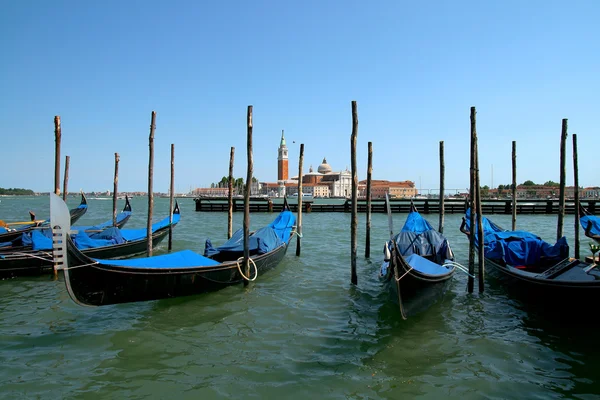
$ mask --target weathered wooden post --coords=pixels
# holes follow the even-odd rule
[[[120,159],[118,153],[115,153],[115,164],[114,171],[113,194],[113,219],[112,217],[113,223],[113,227],[117,225],[117,209],[118,187],[118,167]]]
[[[228,178],[228,233],[227,237],[229,240],[232,236],[233,222],[232,224],[233,206],[233,174],[234,158],[235,148],[231,146],[230,153],[229,173]]]
[[[579,205],[580,201],[579,196],[578,164],[577,145],[577,135],[573,133],[572,137],[573,143],[573,156],[574,178],[574,206],[575,210],[574,211],[575,217],[574,221],[575,237],[574,257],[579,260],[580,256],[580,242],[579,227],[580,223]]]
[[[445,203],[445,172],[444,149],[444,141],[440,141],[439,144],[440,171],[440,183],[439,206],[439,226],[438,231],[443,234],[444,225]]]
[[[301,252],[302,221],[302,215],[303,193],[303,184],[302,180],[303,172],[303,164],[304,146],[303,142],[300,146],[299,164],[298,185],[298,192],[297,229],[297,235],[296,256],[300,256]]]
[[[478,161],[478,139],[476,134],[475,137],[475,156],[476,190],[476,199],[477,221],[477,226],[478,256],[479,265],[478,274],[478,286],[480,294],[484,292],[484,266],[485,262],[484,251],[484,239],[482,219],[482,207],[480,177],[480,173]]]
[[[368,142],[368,158],[367,173],[366,196],[367,205],[366,214],[366,232],[365,253],[365,257],[368,258],[370,257],[370,249],[371,243],[370,239],[371,229],[371,216],[372,198],[371,193],[372,187],[372,154],[373,156],[372,147],[372,142]]]
[[[557,242],[563,235],[563,229],[565,210],[565,197],[566,175],[566,151],[567,129],[567,119],[563,119],[562,122],[561,138],[560,147],[560,183],[559,194],[559,210],[557,232]]]
[[[65,166],[63,184],[63,201],[65,201],[66,203],[68,191],[69,168],[70,160],[70,156],[66,156],[65,159]]]
[[[55,182],[54,186],[55,186],[54,192],[57,196],[60,195],[60,161],[61,139],[61,123],[60,116],[54,116],[55,134]]]
[[[147,255],[148,257],[152,256],[152,249],[153,245],[152,230],[153,202],[153,176],[154,154],[154,139],[156,116],[156,112],[152,110],[151,117],[151,121],[149,139],[149,156],[148,179],[148,203],[147,226]]]
[[[244,198],[244,221],[243,225],[244,235],[244,270],[246,278],[250,278],[249,257],[249,243],[250,207],[250,193],[252,180],[253,168],[252,145],[252,137],[253,125],[252,116],[253,106],[249,104],[247,111],[247,174]],[[244,286],[248,285],[248,279],[244,279]]]
[[[351,194],[352,198],[351,223],[351,281],[355,286],[357,283],[357,188],[358,184],[356,160],[356,152],[358,128],[357,101],[351,101],[352,113],[352,123],[351,146],[351,163],[352,183]]]
[[[475,234],[476,230],[475,225],[475,192],[476,188],[475,175],[475,159],[476,117],[476,111],[475,107],[471,107],[470,112],[471,129],[470,164],[470,181],[469,204],[470,213],[469,220],[470,225],[469,244],[469,253],[468,268],[469,272],[468,283],[468,292],[472,294],[474,287],[474,278],[473,278],[475,271]]]
[[[517,203],[517,164],[516,159],[517,161],[516,150],[516,141],[512,141],[512,231],[516,230]]]
[[[174,181],[174,166],[175,148],[174,144],[171,144],[171,160],[170,191],[169,225],[168,248],[170,252],[172,249],[172,229],[174,202],[174,192],[175,188]]]

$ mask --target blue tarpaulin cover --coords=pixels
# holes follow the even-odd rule
[[[549,244],[533,233],[526,231],[510,231],[504,230],[485,217],[482,217],[482,222],[484,234],[484,252],[486,257],[497,260],[503,260],[507,265],[516,266],[529,266],[539,264],[541,259],[559,261],[568,257],[569,253],[569,247],[564,236],[557,241],[554,245]],[[470,232],[470,220],[469,222],[470,210],[467,211],[466,226]]]
[[[39,230],[35,230],[22,234],[22,244],[25,246],[32,246],[32,250],[52,250],[52,244],[51,231],[48,227],[48,229]]]
[[[429,260],[417,254],[412,254],[405,258],[406,262],[414,269],[422,273],[430,275],[442,275],[448,273],[449,269],[448,267],[445,267]]]
[[[417,254],[423,256],[434,255],[434,262],[442,263],[446,260],[453,260],[454,257],[447,239],[433,228],[428,221],[423,218],[417,211],[411,211],[402,229],[394,238],[402,256],[408,256],[412,254]]]
[[[593,235],[600,235],[600,217],[591,215],[587,215],[580,218],[580,222],[583,228],[583,229],[587,229],[588,223],[591,222],[592,226],[590,232]]]
[[[190,249],[177,252],[157,256],[123,260],[104,260],[96,259],[96,261],[102,264],[122,266],[137,268],[180,268],[219,265],[219,262],[198,254]]]
[[[143,240],[146,236],[146,229],[121,229],[114,227],[105,229],[99,232],[94,232],[86,233],[79,227],[73,227],[74,230],[80,230],[77,234],[72,237],[73,241],[78,249],[82,250],[107,246],[123,243],[127,241]],[[31,246],[35,250],[52,250],[52,234],[50,229],[47,228],[23,233],[21,238],[23,246]],[[153,232],[168,225],[169,221],[168,216],[162,220],[152,225]],[[173,214],[173,224],[179,223],[180,218],[180,214]]]
[[[196,253],[190,250],[185,250],[169,254],[157,256],[123,260],[94,260],[102,264],[138,268],[168,269],[177,268],[192,268],[202,266],[206,266],[219,265],[220,263],[214,260]],[[289,211],[283,211],[272,223],[265,227],[258,230],[251,236],[250,241],[254,246],[254,249],[263,252],[269,251],[288,241],[295,222],[295,216]],[[226,244],[215,249],[216,248],[209,247],[214,251],[210,254],[215,254],[220,251],[243,251],[243,230],[238,230]]]
[[[278,247],[289,240],[291,232],[296,220],[294,214],[290,211],[286,211],[281,212],[275,220],[270,224],[254,232],[249,238],[249,251],[253,253],[262,254],[266,253]],[[243,252],[243,229],[240,229],[234,233],[230,239],[221,246],[214,248],[209,238],[206,241],[204,255],[208,257],[212,256],[221,252]]]

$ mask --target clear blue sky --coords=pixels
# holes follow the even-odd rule
[[[236,148],[234,176],[246,177],[246,106],[254,105],[254,176],[263,181],[276,181],[277,151],[281,130],[285,129],[290,155],[290,175],[296,175],[300,143],[305,143],[305,172],[325,157],[334,170],[350,168],[351,100],[357,100],[359,116],[358,151],[359,179],[366,179],[367,142],[374,142],[373,179],[412,180],[424,190],[439,187],[439,140],[445,141],[446,189],[466,189],[469,181],[469,108],[476,105],[482,185],[497,185],[511,182],[511,141],[517,140],[519,184],[528,178],[537,183],[559,179],[559,148],[562,117],[569,119],[567,184],[573,184],[572,132],[578,136],[580,185],[600,185],[598,125],[600,121],[600,2],[596,1],[329,1],[172,1],[102,1],[4,1],[0,15],[0,107],[3,168],[0,177],[0,187],[24,187],[39,191],[51,191],[54,183],[54,115],[62,116],[61,180],[65,154],[70,156],[70,190],[112,190],[115,152],[120,154],[120,191],[147,190],[148,140],[151,110],[158,112],[155,145],[155,192],[169,190],[171,142],[175,144],[176,192],[187,192],[190,187],[208,186],[228,173],[230,146]]]

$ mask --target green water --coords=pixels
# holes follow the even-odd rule
[[[255,398],[318,399],[481,398],[539,399],[562,398],[600,399],[600,358],[596,304],[583,304],[589,311],[588,321],[567,320],[508,296],[503,285],[487,276],[485,294],[466,294],[467,276],[457,272],[447,296],[427,311],[404,322],[388,294],[381,291],[377,275],[388,230],[386,215],[373,215],[371,260],[364,259],[365,214],[359,215],[358,287],[350,284],[350,215],[341,213],[314,213],[303,215],[302,256],[295,257],[295,240],[282,264],[246,288],[237,285],[218,292],[184,298],[93,308],[79,307],[70,300],[61,279],[56,281],[43,277],[0,281],[0,390],[2,399],[41,398],[168,399]],[[174,250],[189,248],[201,252],[208,237],[217,245],[226,238],[227,213],[196,213],[192,199],[179,199],[183,217],[174,232]],[[48,216],[48,197],[0,198],[0,219],[26,219],[29,208],[41,218]],[[519,227],[534,231],[549,241],[556,235],[556,216],[518,216]],[[444,231],[453,245],[458,262],[467,265],[467,241],[458,230],[461,215],[447,215]],[[89,199],[89,211],[78,223],[88,225],[109,219],[113,201]],[[129,228],[145,227],[147,199],[134,197]],[[251,214],[251,227],[258,227],[272,220],[273,214]],[[168,213],[168,199],[156,199],[155,212],[157,219]],[[573,236],[572,217],[567,217],[565,232],[571,243]],[[510,226],[510,216],[492,216],[499,225]],[[395,227],[400,228],[406,214],[394,214]],[[242,213],[234,214],[234,228],[242,227]],[[69,207],[78,205],[78,197],[68,200]],[[437,227],[437,215],[425,216]],[[582,252],[587,254],[587,239],[582,240]],[[164,242],[157,253],[167,250]]]

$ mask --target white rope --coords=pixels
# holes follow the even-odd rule
[[[445,267],[450,266],[455,267],[462,272],[473,278],[475,278],[475,276],[469,273],[467,268],[460,264],[454,261],[449,260],[445,260],[447,261],[442,265]]]
[[[241,257],[237,259],[236,264],[236,265],[241,276],[246,280],[251,282],[256,280],[258,274],[257,267],[254,261],[250,258],[248,258],[249,262],[254,266],[255,271],[254,278],[251,279],[245,276],[241,270],[240,266],[239,261],[245,257]]]
[[[84,264],[71,267],[66,267],[60,269],[64,270],[69,270],[79,268],[96,265],[101,264],[98,262],[91,262],[93,263]]]
[[[397,283],[398,282],[410,272],[413,268],[412,265],[409,270],[404,273],[401,277],[397,278],[396,279]]]
[[[46,258],[38,256],[34,254],[29,253],[13,252],[9,254],[11,255],[24,256],[28,257],[35,258],[45,261],[52,261],[51,254],[49,253],[42,253],[44,254],[48,257],[50,257],[51,258]]]

